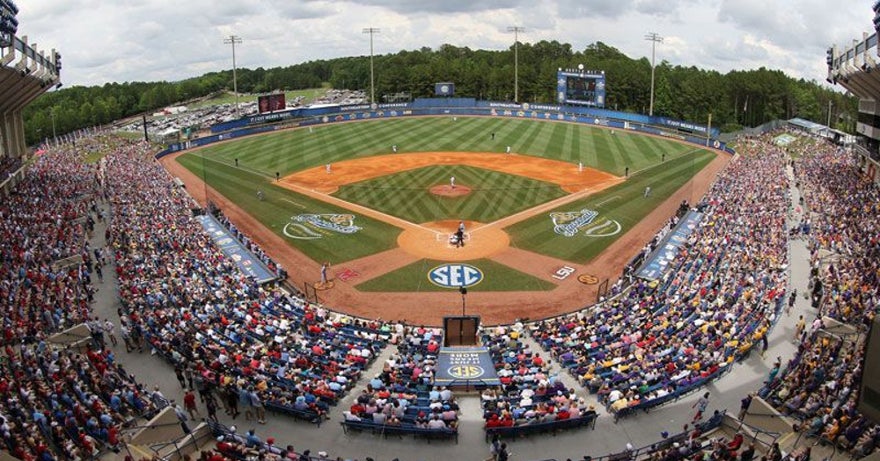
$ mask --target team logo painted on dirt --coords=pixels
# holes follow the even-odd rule
[[[328,231],[343,234],[352,234],[362,229],[362,228],[353,224],[355,217],[353,214],[300,214],[292,217],[290,222],[286,224],[283,230],[284,235],[294,239],[303,240],[321,239]]]
[[[577,277],[577,280],[581,283],[588,285],[594,285],[598,283],[598,278],[595,276],[591,274],[582,274]]]
[[[615,235],[621,231],[621,226],[616,220],[612,220],[604,217],[600,217],[597,211],[587,209],[583,209],[579,211],[563,212],[554,212],[549,214],[554,226],[554,232],[565,237],[572,237],[579,234],[590,237],[605,237]]]
[[[456,289],[462,287],[470,287],[478,284],[483,280],[484,276],[481,270],[469,264],[455,263],[451,263],[438,266],[429,271],[428,278],[432,283],[440,287]]]

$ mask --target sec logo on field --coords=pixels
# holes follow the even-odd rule
[[[593,275],[587,274],[582,274],[578,276],[577,280],[582,283],[588,285],[593,285],[597,283],[598,283],[598,278]]]
[[[446,288],[452,288],[469,287],[479,284],[483,279],[483,274],[481,270],[469,264],[453,263],[439,265],[428,272],[428,279],[435,285]]]

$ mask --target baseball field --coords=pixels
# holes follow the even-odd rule
[[[321,263],[330,262],[332,283],[320,287],[320,299],[337,309],[370,317],[418,319],[435,324],[452,309],[458,310],[458,287],[467,285],[469,304],[489,322],[547,315],[576,308],[595,301],[597,286],[604,280],[617,278],[623,265],[647,242],[682,200],[697,201],[727,157],[673,140],[570,123],[487,117],[411,117],[333,124],[286,130],[220,143],[162,160],[168,170],[184,180],[194,198],[213,201],[288,270],[296,284],[317,282]],[[453,237],[460,224],[464,227],[462,246]]]

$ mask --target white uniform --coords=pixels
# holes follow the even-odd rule
[[[450,178],[450,186],[453,190],[455,187],[455,177],[453,176],[451,177]]]

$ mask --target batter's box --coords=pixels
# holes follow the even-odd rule
[[[459,246],[457,233],[444,234],[442,233],[435,233],[435,241],[439,242],[443,242],[445,241],[448,247],[455,247]],[[470,233],[466,232],[463,235],[463,242],[468,242],[471,240]]]
[[[336,279],[344,282],[354,278],[359,277],[360,274],[354,270],[349,268],[345,268],[336,274]]]

